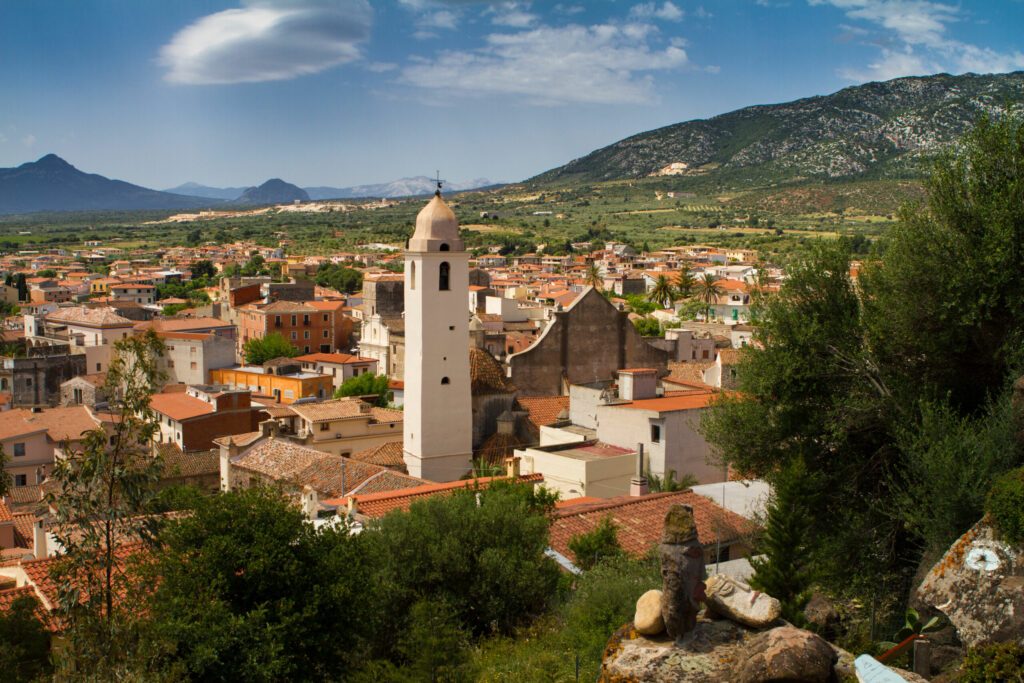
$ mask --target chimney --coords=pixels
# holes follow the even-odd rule
[[[357,499],[354,495],[348,497],[346,509],[347,511],[347,515],[350,517],[357,513],[358,509]]]
[[[623,369],[618,371],[618,394],[620,399],[630,401],[655,398],[657,393],[657,370],[650,368],[640,368],[636,369]]]
[[[630,483],[630,496],[635,497],[645,496],[649,493],[648,481],[645,474],[644,451],[644,447],[642,443],[637,443],[637,450],[636,469],[635,474]]]
[[[302,509],[308,520],[314,520],[318,517],[319,505],[318,496],[316,490],[312,487],[308,485],[303,487],[302,500]]]
[[[517,479],[521,476],[520,469],[520,457],[513,456],[505,459],[506,468],[506,476],[512,479]]]
[[[280,427],[278,421],[271,419],[259,423],[260,432],[264,438],[279,436]]]
[[[228,445],[221,445],[220,450],[220,487],[222,492],[228,492],[232,490],[231,463],[231,459],[238,454],[238,447],[231,436],[228,436]]]
[[[511,412],[506,410],[497,419],[497,433],[503,435],[512,435],[515,431],[515,417]]]
[[[33,553],[36,559],[43,559],[48,557],[48,544],[47,533],[45,528],[43,519],[36,519],[33,528]]]

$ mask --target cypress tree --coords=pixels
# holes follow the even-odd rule
[[[782,603],[782,618],[800,627],[807,622],[802,612],[810,598],[814,578],[811,569],[809,541],[813,520],[811,514],[813,494],[812,485],[802,458],[797,458],[775,477],[773,497],[768,506],[765,530],[757,548],[759,556],[750,559],[755,572],[750,581],[751,586],[777,599]]]

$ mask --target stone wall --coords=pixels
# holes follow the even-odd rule
[[[670,353],[647,344],[629,320],[626,313],[618,310],[595,289],[589,289],[566,310],[554,312],[550,323],[537,341],[526,350],[507,357],[511,382],[523,396],[558,395],[564,394],[564,383],[585,384],[613,378],[617,370],[625,368],[655,368],[661,376],[666,374]]]

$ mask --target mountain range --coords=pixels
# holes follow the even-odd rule
[[[957,139],[982,113],[998,113],[1006,104],[1019,111],[1024,107],[1024,71],[1004,74],[910,77],[846,88],[830,95],[811,97],[781,104],[751,106],[707,119],[688,121],[631,136],[525,181],[537,185],[565,185],[656,176],[703,177],[717,183],[765,183],[802,180],[919,177],[927,160]]]
[[[416,176],[383,183],[344,187],[318,186],[302,188],[312,200],[367,198],[368,197],[394,198],[423,195],[433,192],[436,186],[436,181],[426,176]],[[238,200],[247,188],[221,188],[206,186],[191,181],[165,191],[165,192],[226,200]],[[445,189],[452,191],[462,191],[494,186],[491,181],[485,178],[479,178],[467,182],[459,183],[445,183]]]
[[[0,168],[0,215],[41,211],[118,210],[179,209],[197,208],[211,204],[210,200],[153,190],[95,174],[84,173],[54,154],[48,154],[34,162],[29,162],[14,168]]]

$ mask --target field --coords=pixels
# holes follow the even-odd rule
[[[637,181],[621,181],[544,191],[515,186],[490,191],[462,193],[447,197],[464,228],[468,247],[480,250],[499,243],[504,253],[525,253],[545,244],[548,251],[566,252],[572,243],[617,240],[652,249],[697,242],[721,246],[758,249],[765,258],[784,263],[806,240],[861,236],[873,239],[885,234],[902,203],[921,198],[920,186],[908,181],[880,181],[753,188],[746,190],[719,188],[705,194],[688,190],[685,178],[654,178]],[[223,217],[186,222],[163,222],[177,212],[109,212],[40,214],[0,217],[0,248],[9,251],[85,247],[85,241],[98,241],[104,246],[147,249],[210,242],[222,243],[245,239],[272,246],[287,239],[290,253],[323,254],[354,250],[358,244],[377,241],[400,246],[411,233],[415,217],[426,198],[418,198],[389,203],[349,204],[342,211],[302,212],[264,208]]]

